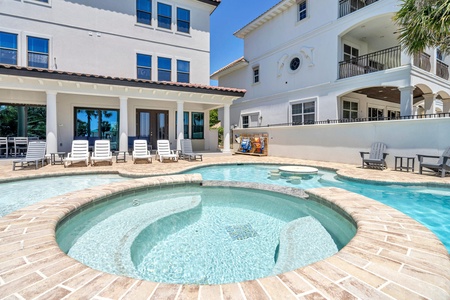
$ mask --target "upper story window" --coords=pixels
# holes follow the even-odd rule
[[[0,63],[5,64],[17,65],[17,34],[8,33],[4,32],[0,32]]]
[[[249,126],[249,117],[248,115],[244,115],[243,117],[242,115],[242,128],[248,128]]]
[[[177,31],[187,33],[191,32],[190,31],[190,11],[185,9],[179,8],[177,8]]]
[[[158,27],[164,28],[167,29],[171,29],[172,15],[172,9],[171,5],[169,5],[162,3],[158,3]]]
[[[255,67],[253,69],[253,83],[259,83],[260,80],[259,75],[259,66]]]
[[[142,79],[151,80],[151,76],[152,70],[151,72],[152,66],[152,56],[148,55],[141,54],[137,54],[137,77],[138,79]]]
[[[359,50],[346,44],[344,44],[344,61],[348,62],[349,61],[356,62],[357,58],[359,55]]]
[[[308,102],[295,103],[291,104],[291,121],[293,125],[312,124],[314,124],[315,120],[315,101],[306,101]]]
[[[306,18],[307,16],[307,1],[305,0],[306,1],[301,1],[298,5],[298,21],[300,21]]]
[[[136,0],[136,12],[137,22],[140,23],[144,24],[151,25],[152,13],[152,1],[150,0]]]
[[[347,101],[343,101],[343,118],[346,119],[354,119],[358,118],[358,103],[356,102]]]
[[[27,37],[28,47],[28,66],[31,67],[44,68],[48,68],[49,64],[49,40],[47,39],[29,36]]]
[[[441,61],[443,61],[444,58],[443,55],[442,51],[438,48],[436,50],[436,58]]]
[[[177,60],[177,82],[181,82],[188,83],[190,82],[190,62],[187,61]]]
[[[48,3],[48,0],[34,0],[40,2]]]
[[[171,81],[171,60],[170,58],[158,57],[158,81]]]

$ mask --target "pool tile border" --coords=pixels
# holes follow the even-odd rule
[[[155,188],[202,182],[200,175],[186,174],[143,178],[96,187],[45,200],[14,212],[0,219],[0,296],[10,299],[62,299],[168,299],[306,299],[317,298],[340,299],[375,298],[450,299],[450,259],[445,247],[427,228],[398,211],[366,197],[337,188],[318,188],[306,191],[309,195],[337,206],[353,218],[358,228],[356,235],[338,254],[324,260],[296,270],[275,276],[233,284],[215,285],[187,285],[165,284],[139,280],[104,273],[90,268],[65,255],[57,246],[55,239],[55,228],[58,221],[71,212],[90,202],[132,190]]]

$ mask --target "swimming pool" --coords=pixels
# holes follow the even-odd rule
[[[241,165],[217,165],[192,169],[182,173],[200,173],[204,180],[217,180],[250,182],[272,184],[307,189],[319,187],[338,187],[372,198],[401,211],[416,220],[420,222],[436,234],[450,253],[450,189],[410,185],[399,185],[373,184],[366,183],[350,180],[339,179],[335,172],[323,170],[319,170],[318,175],[305,177],[297,184],[290,183],[290,177],[284,178],[270,179],[270,171],[277,170],[280,165],[239,164]]]
[[[131,179],[113,174],[96,174],[94,175],[71,175],[39,178],[33,179],[18,180],[9,182],[0,183],[1,190],[0,197],[0,217],[10,213],[18,209],[25,207],[43,200],[70,192],[81,190],[91,187]]]
[[[110,273],[165,283],[216,284],[244,281],[286,272],[331,256],[344,246],[356,233],[356,225],[338,212],[315,201],[307,201],[293,196],[267,191],[227,187],[210,187],[189,185],[173,188],[151,189],[123,196],[115,196],[90,205],[75,212],[57,226],[56,239],[62,250],[72,257],[93,268]]]

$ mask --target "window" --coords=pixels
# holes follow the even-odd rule
[[[394,119],[399,119],[400,117],[400,111],[394,110],[388,110],[388,118],[389,120],[393,119],[396,120]]]
[[[242,127],[244,128],[248,128],[249,126],[249,117],[247,114],[246,116],[242,116]]]
[[[303,1],[298,4],[298,21],[300,21],[306,18],[307,16],[307,5],[306,1]]]
[[[187,33],[191,32],[190,31],[190,11],[185,9],[179,8],[177,8],[177,31]]]
[[[171,81],[171,60],[170,58],[158,57],[158,81]]]
[[[136,0],[136,12],[137,22],[140,23],[144,24],[151,25],[152,13],[152,4],[151,0]]]
[[[96,139],[109,139],[111,142],[111,149],[118,149],[119,110],[91,108],[75,108],[75,129],[74,138],[80,138],[89,140],[89,143],[93,145]]]
[[[441,61],[443,61],[443,57],[444,59],[442,51],[438,48],[436,50],[436,58]]]
[[[258,66],[254,68],[253,69],[253,83],[259,83],[259,66]]]
[[[359,55],[359,50],[355,48],[348,45],[344,44],[344,61],[351,61],[352,63],[356,63]]]
[[[204,139],[204,113],[196,112],[192,112],[191,117],[192,115],[192,139]]]
[[[356,102],[347,101],[343,101],[343,116],[341,116],[345,119],[357,119],[358,117],[358,103]]]
[[[151,62],[152,56],[148,55],[141,54],[137,54],[137,77],[138,79],[142,79],[151,80],[151,70],[152,64]]]
[[[291,108],[292,110],[292,123],[293,125],[314,124],[315,120],[315,101],[311,101],[309,102],[305,102],[292,104]]]
[[[370,107],[368,109],[368,117],[369,121],[384,120],[384,110],[380,108]]]
[[[189,112],[183,112],[183,127],[184,139],[189,139]],[[175,115],[175,134],[176,138],[178,138],[177,127],[177,116],[178,112],[176,110]]]
[[[0,63],[5,64],[17,65],[17,34],[8,33],[4,32],[0,32]]]
[[[177,60],[177,82],[181,82],[188,83],[190,82],[190,62],[187,61]]]
[[[28,36],[28,65],[29,67],[48,68],[49,52],[49,40],[47,39]]]
[[[171,12],[172,7],[169,5],[161,3],[158,3],[158,27],[162,28],[171,29],[172,11]]]

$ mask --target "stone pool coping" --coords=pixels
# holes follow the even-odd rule
[[[310,195],[337,205],[354,219],[358,228],[356,236],[337,254],[324,260],[302,268],[275,276],[232,284],[214,285],[186,285],[155,283],[104,273],[90,268],[65,255],[58,247],[55,240],[55,226],[65,215],[87,203],[116,194],[127,193],[131,190],[183,184],[200,184],[202,180],[199,174],[184,174],[136,179],[92,188],[45,200],[14,212],[0,219],[0,296],[10,299],[114,299],[280,299],[316,298],[349,299],[364,298],[450,299],[450,260],[446,249],[434,234],[424,226],[400,212],[377,201],[337,188],[318,188],[305,191]]]

